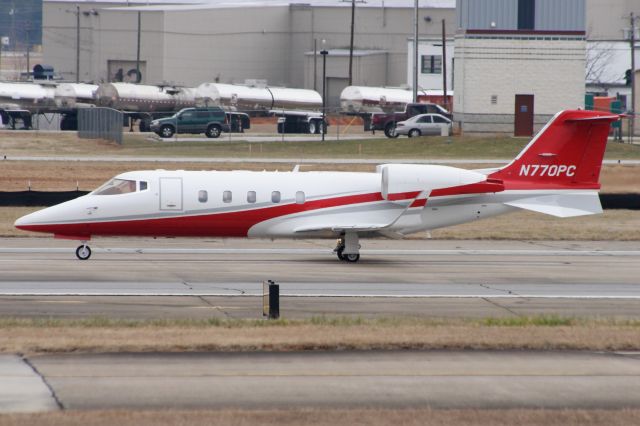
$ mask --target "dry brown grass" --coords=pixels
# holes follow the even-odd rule
[[[173,170],[177,169],[196,170],[291,170],[297,162],[293,161],[289,164],[252,163],[187,163],[165,162],[89,162],[77,161],[71,162],[5,161],[1,163],[2,169],[0,176],[0,191],[15,191],[26,190],[30,181],[33,190],[46,191],[62,191],[75,190],[77,185],[82,190],[92,190],[119,173],[135,170],[162,169]],[[603,167],[601,177],[603,193],[640,193],[640,166],[611,165]],[[303,166],[302,171],[321,170],[371,172],[375,171],[375,165],[361,164],[314,164]],[[459,167],[471,169],[479,167],[476,165],[459,165]],[[482,167],[492,167],[498,165],[483,165]]]
[[[269,170],[292,170],[296,163],[286,164],[252,163],[186,163],[164,162],[84,162],[80,161],[68,162],[12,161],[0,162],[2,172],[0,176],[0,191],[23,191],[28,189],[29,181],[33,190],[44,191],[66,191],[75,190],[77,186],[82,190],[93,190],[112,177],[118,174],[129,171],[162,169],[173,170],[252,170],[256,171]],[[313,165],[303,166],[302,171],[321,170],[352,171],[375,171],[375,165],[356,165],[340,164],[338,165]]]
[[[349,425],[397,425],[416,426],[421,425],[444,426],[458,425],[525,426],[543,425],[548,426],[588,426],[595,425],[624,426],[640,424],[640,409],[608,410],[580,410],[518,409],[496,410],[467,409],[439,410],[426,408],[418,409],[336,409],[318,408],[314,409],[271,410],[237,410],[183,411],[168,410],[158,411],[71,411],[30,414],[0,415],[0,426],[68,426],[83,425],[104,426],[119,425],[124,426],[133,425],[137,426],[226,425],[242,426],[253,425],[309,425],[318,426]]]
[[[640,211],[624,210],[607,210],[602,214],[562,219],[534,212],[522,211],[468,223],[452,227],[433,230],[431,234],[432,238],[441,239],[476,239],[509,240],[599,241],[635,241],[640,240]],[[410,238],[423,238],[428,234],[420,233]]]
[[[106,326],[8,326],[0,328],[0,352],[6,353],[129,352],[242,351],[356,350],[391,349],[563,350],[640,350],[640,327],[636,324],[624,324],[589,322],[566,325],[487,325],[480,322],[468,322],[452,321],[440,324],[421,321],[364,322],[360,324],[332,325],[303,322],[280,325],[211,326],[168,325]]]

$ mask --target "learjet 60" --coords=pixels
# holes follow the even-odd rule
[[[521,209],[562,217],[569,217],[601,213],[599,177],[611,123],[619,119],[619,115],[603,112],[574,110],[557,113],[510,164],[496,169],[470,170],[438,165],[382,164],[372,173],[334,172],[300,172],[297,168],[290,172],[210,171],[136,171],[120,174],[93,192],[73,200],[29,214],[17,220],[15,226],[19,229],[53,234],[57,238],[82,241],[76,252],[78,259],[88,259],[92,253],[87,243],[93,236],[301,238],[314,237],[338,238],[336,253],[339,260],[356,263],[360,257],[359,237],[378,237],[401,238],[409,234],[473,221]]]

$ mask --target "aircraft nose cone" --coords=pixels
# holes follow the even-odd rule
[[[31,223],[29,219],[29,216],[31,215],[26,215],[17,219],[14,223],[14,227],[18,228],[19,229],[23,229]]]

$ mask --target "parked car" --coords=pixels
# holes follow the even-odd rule
[[[225,111],[219,107],[210,107],[206,108],[184,108],[172,116],[158,119],[151,121],[150,130],[164,138],[170,138],[176,133],[180,134],[187,133],[196,134],[203,133],[210,138],[218,138],[222,132],[230,132],[230,127],[227,121]]]
[[[439,114],[452,120],[451,114],[445,109],[439,105],[431,103],[411,103],[406,105],[404,111],[398,111],[387,113],[376,113],[372,114],[368,130],[383,130],[386,136],[392,138],[399,136],[395,132],[396,123],[403,121],[420,114]]]
[[[421,114],[404,121],[396,123],[395,133],[398,135],[406,135],[409,137],[416,137],[426,135],[441,135],[443,127],[447,129],[447,134],[451,134],[452,122],[449,118],[439,114]]]

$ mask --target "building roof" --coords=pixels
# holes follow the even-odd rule
[[[220,8],[257,7],[307,5],[318,7],[351,7],[351,2],[347,0],[97,0],[42,0],[46,3],[77,3],[81,4],[102,3],[113,4],[114,8],[121,9],[166,11],[171,10],[186,10]],[[356,5],[359,9],[363,7],[386,8],[414,8],[415,0],[356,0]],[[420,0],[420,8],[440,8],[455,9],[456,0]]]

